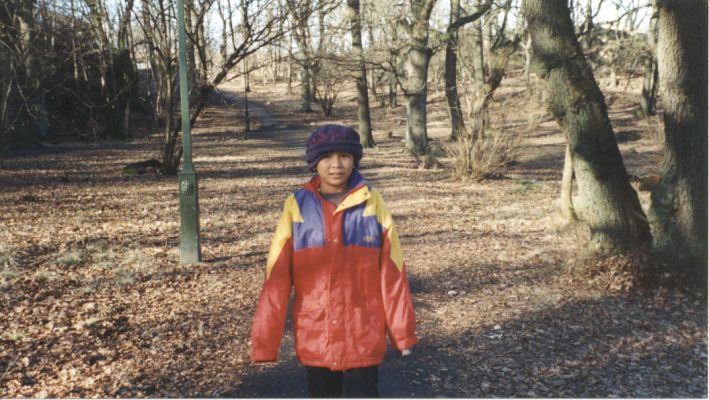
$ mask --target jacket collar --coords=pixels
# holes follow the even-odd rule
[[[360,174],[358,170],[354,170],[348,181],[348,189],[347,194],[341,203],[340,203],[335,212],[356,206],[368,200],[371,196],[369,190],[369,185],[362,175]],[[303,188],[308,191],[313,192],[318,198],[322,198],[322,197],[319,191],[321,180],[319,176],[315,174],[309,181],[304,184]]]

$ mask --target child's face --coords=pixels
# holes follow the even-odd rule
[[[322,158],[316,166],[316,170],[321,180],[321,184],[320,191],[328,193],[335,193],[344,192],[347,187],[348,180],[352,173],[354,166],[354,158],[352,154],[338,151],[329,153]]]

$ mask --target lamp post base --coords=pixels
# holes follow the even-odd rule
[[[199,210],[197,177],[195,171],[190,172],[183,172],[178,174],[180,201],[181,232],[180,237],[180,256],[181,264],[186,264],[195,263],[201,261],[201,254],[199,230]]]

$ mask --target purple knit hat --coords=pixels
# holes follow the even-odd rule
[[[318,162],[327,154],[334,151],[340,151],[349,153],[353,155],[355,168],[359,168],[359,162],[363,155],[363,148],[360,142],[360,136],[354,129],[341,125],[329,124],[317,128],[310,136],[307,141],[305,158],[308,164],[310,171],[314,171]]]

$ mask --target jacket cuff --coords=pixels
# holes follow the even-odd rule
[[[265,348],[253,348],[251,354],[251,358],[253,362],[272,362],[277,360],[278,356],[278,350],[269,349]]]
[[[395,345],[396,349],[400,351],[411,348],[413,345],[417,343],[417,338],[414,336],[410,336],[412,337],[407,337],[400,339],[395,340],[394,347]]]

